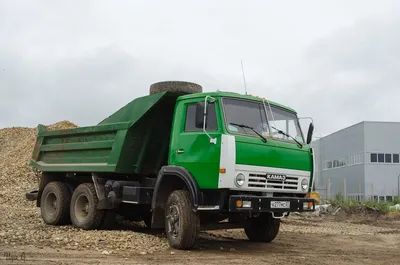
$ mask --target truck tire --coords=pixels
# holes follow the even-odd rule
[[[151,85],[150,88],[150,95],[163,92],[176,92],[188,94],[198,93],[202,93],[202,87],[199,85],[194,83],[181,81],[167,81],[163,82],[159,82]]]
[[[70,221],[70,215],[69,211],[71,199],[71,193],[66,184],[62,182],[54,181],[47,184],[44,189],[41,198],[41,214],[43,219],[46,224],[53,225],[57,225],[68,224]]]
[[[96,194],[95,187],[93,183],[83,183],[78,186],[75,190],[72,196],[70,208],[71,221],[75,227],[80,228],[87,230],[98,229],[101,225],[104,217],[105,211],[97,209],[98,199]]]
[[[271,242],[277,235],[279,231],[280,225],[280,219],[273,218],[271,213],[265,213],[253,219],[249,227],[245,227],[245,232],[247,236],[250,241],[261,242]]]
[[[172,192],[169,196],[166,204],[165,215],[165,227],[168,240],[171,247],[178,249],[191,249],[195,244],[198,237],[200,224],[199,217],[197,213],[192,210],[192,203],[188,192],[184,190],[177,190]]]

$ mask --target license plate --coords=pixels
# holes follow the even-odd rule
[[[271,208],[280,209],[285,209],[290,208],[290,201],[271,201]]]

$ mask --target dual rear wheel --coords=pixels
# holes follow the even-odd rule
[[[81,184],[72,192],[65,182],[54,181],[46,185],[41,197],[41,212],[44,222],[51,225],[60,225],[67,224],[71,222],[75,227],[87,230],[98,229],[106,229],[111,227],[115,223],[116,217],[115,211],[107,210],[97,210],[98,200],[95,189],[94,184],[90,183],[85,183]]]

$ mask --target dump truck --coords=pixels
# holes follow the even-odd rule
[[[291,108],[260,97],[230,92],[203,92],[201,86],[190,82],[167,81],[152,84],[149,95],[135,99],[96,125],[92,126],[50,131],[44,125],[38,125],[37,137],[30,163],[40,174],[37,190],[26,192],[26,198],[35,202],[45,223],[49,225],[71,224],[80,230],[106,229],[113,226],[117,217],[135,221],[142,221],[150,229],[164,229],[170,246],[177,249],[190,249],[194,247],[200,231],[206,230],[242,228],[250,241],[271,242],[278,234],[281,219],[293,212],[315,211],[315,201],[307,195],[313,187],[314,163],[313,151],[310,146],[314,125],[310,122],[305,140],[296,111]]]

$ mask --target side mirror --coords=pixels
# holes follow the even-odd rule
[[[204,102],[200,102],[196,104],[195,124],[196,128],[200,128],[202,129],[204,125]]]
[[[314,129],[314,127],[313,123],[310,123],[307,135],[307,139],[306,143],[309,144],[311,143]]]

